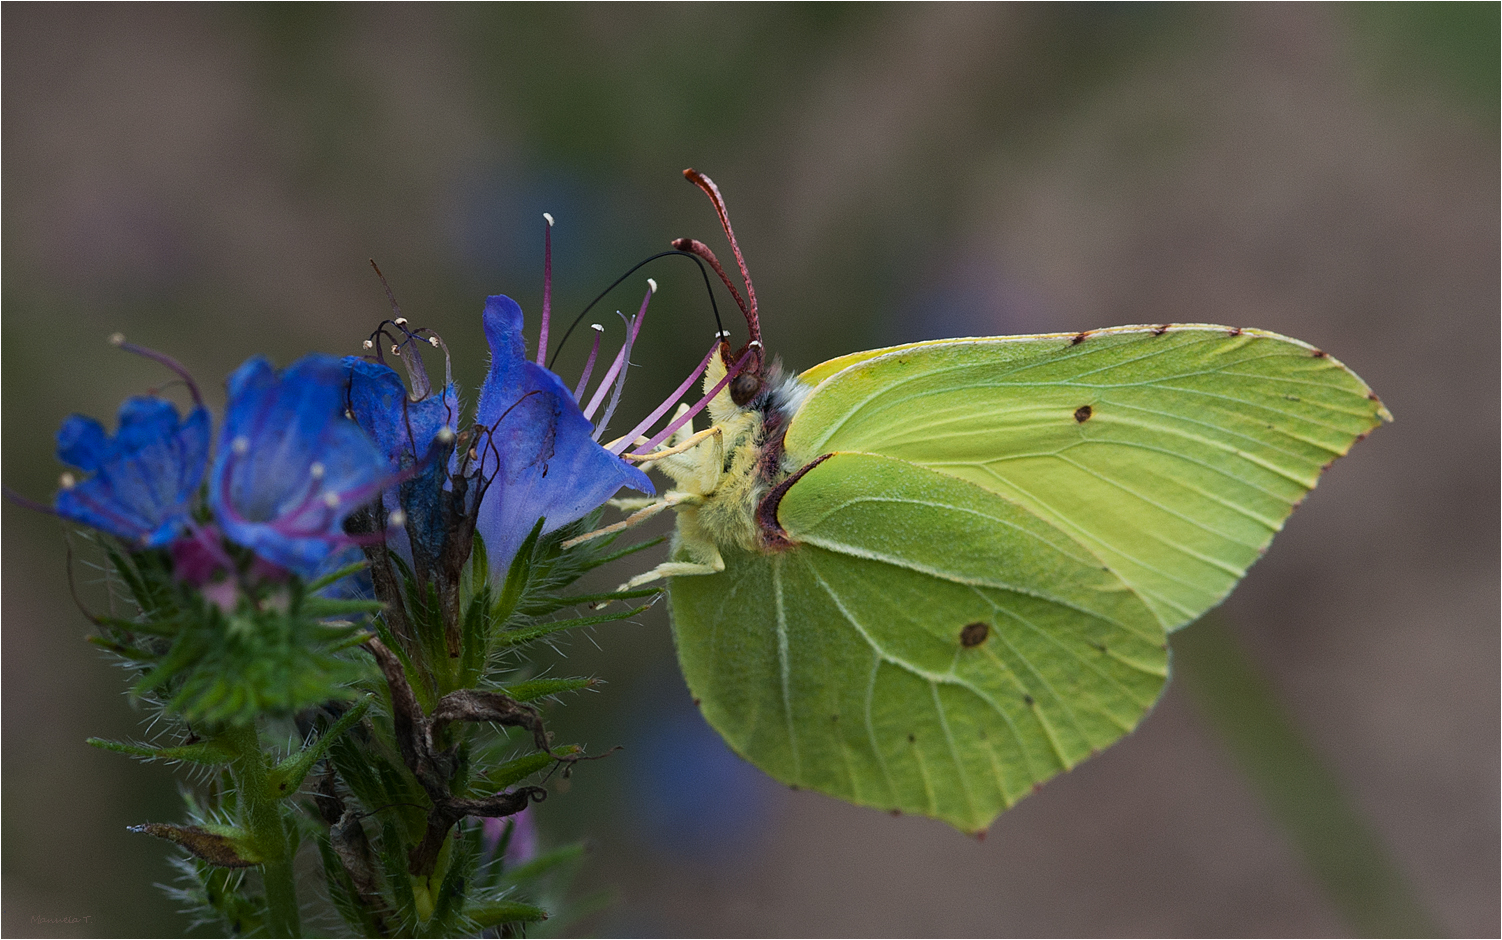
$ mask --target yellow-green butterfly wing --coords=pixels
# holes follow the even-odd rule
[[[853,354],[814,368],[802,377],[813,389],[786,429],[785,448],[795,465],[820,461],[785,489],[774,515],[793,547],[770,553],[725,550],[722,574],[673,578],[670,588],[675,636],[685,676],[706,717],[737,751],[779,780],[875,807],[933,816],[975,832],[1031,789],[1131,730],[1156,700],[1167,677],[1166,632],[1199,616],[1230,590],[1327,464],[1388,415],[1366,386],[1339,363],[1306,345],[1272,334],[1198,325],[1120,328],[1084,334],[952,340]]]
[[[974,483],[1024,506],[1089,548],[1151,606],[1169,631],[1186,624],[1223,599],[1263,550],[1327,465],[1389,415],[1367,385],[1338,361],[1299,341],[1266,332],[1197,324],[1126,327],[1076,334],[950,340],[855,354],[809,370],[817,388],[787,429],[786,451],[800,462],[834,450],[894,456]]]
[[[935,816],[967,831],[983,830],[999,811],[1132,728],[1156,699],[1168,673],[1163,630],[1151,611],[1089,552],[1025,509],[966,481],[891,458],[842,453],[813,468],[784,496],[777,517],[800,546],[777,554],[727,552],[724,574],[673,580],[671,591],[680,662],[707,719],[737,751],[780,780],[879,808]]]

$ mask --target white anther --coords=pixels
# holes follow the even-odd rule
[[[72,473],[65,472],[60,475],[59,482],[60,487],[65,490],[72,489],[76,484],[76,479]]]
[[[245,455],[250,450],[250,442],[248,438],[244,436],[238,436],[232,441],[231,448],[234,453],[241,456]]]
[[[648,278],[647,282],[650,292],[655,294],[658,286],[656,281],[652,278]]]
[[[549,213],[544,211],[543,216],[549,228],[553,226],[555,222],[554,217]]]
[[[387,522],[390,527],[400,528],[404,526],[406,521],[406,515],[402,510],[398,509],[393,511],[388,515]]]
[[[314,480],[322,479],[325,474],[326,470],[325,466],[320,462],[315,462],[310,465],[309,470],[310,477]]]
[[[440,342],[437,336],[433,336],[428,338],[429,344],[434,347],[439,347]]]
[[[337,508],[340,503],[340,498],[337,493],[329,492],[323,498],[323,502],[330,508]]]
[[[393,355],[400,356],[400,349],[398,344],[392,344],[391,351]]]
[[[109,343],[114,346],[118,347],[124,344],[126,340],[124,334],[119,332],[116,332],[109,337]]]
[[[346,409],[344,413],[345,417],[351,420],[355,419],[351,409]]]
[[[753,340],[747,345],[750,346],[761,347],[762,345],[761,341],[757,340]]]
[[[400,327],[405,327],[409,321],[404,317],[399,316],[393,319],[393,323]]]
[[[591,324],[591,328],[596,331],[602,333],[604,332],[604,328],[601,324],[595,323]]]
[[[435,434],[435,438],[442,443],[451,443],[456,437],[455,431],[451,427],[445,426],[439,429]]]
[[[367,349],[373,349],[374,345],[373,340],[367,339],[363,342],[363,348]]]

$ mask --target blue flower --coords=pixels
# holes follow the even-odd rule
[[[335,357],[314,354],[297,361],[278,375],[264,358],[254,356],[237,369],[227,380],[228,402],[210,484],[210,501],[219,523],[229,540],[253,550],[260,557],[307,578],[315,576],[329,552],[353,542],[343,531],[343,521],[354,511],[372,502],[393,480],[386,458],[359,427],[345,416],[345,366]]]
[[[153,397],[129,398],[120,408],[118,430],[112,438],[95,419],[72,414],[57,432],[58,458],[92,477],[75,484],[70,473],[64,476],[64,487],[55,498],[56,514],[101,530],[142,547],[158,547],[169,543],[191,522],[191,504],[205,473],[211,431],[209,413],[199,404],[182,421],[173,402]]]
[[[437,439],[439,448],[451,444],[459,410],[457,389],[450,381],[440,394],[432,394],[425,373],[418,372],[413,391],[421,397],[414,401],[398,373],[384,364],[355,357],[347,357],[341,362],[348,371],[348,405],[350,415],[385,454],[390,472],[416,474],[382,496],[387,512],[401,508],[406,518],[403,530],[407,537],[393,536],[393,546],[411,563],[412,556],[408,539],[416,539],[428,558],[439,558],[448,531],[442,505],[447,463],[442,451],[433,451]],[[409,368],[421,369],[421,363],[412,352],[407,355]],[[447,441],[440,436],[447,429]]]
[[[475,449],[480,457],[479,478],[484,486],[476,528],[484,539],[492,571],[503,577],[510,560],[541,516],[546,518],[544,531],[552,531],[583,517],[626,486],[650,495],[656,493],[648,477],[594,441],[595,426],[583,415],[573,394],[552,371],[525,358],[522,337],[523,315],[519,306],[507,296],[489,296],[484,312],[484,327],[492,358],[489,373],[481,389],[477,408]]]

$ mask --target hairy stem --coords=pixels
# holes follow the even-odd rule
[[[233,767],[242,807],[242,823],[251,833],[256,848],[264,860],[261,866],[268,911],[268,931],[274,937],[301,937],[292,853],[278,797],[275,792],[267,759],[261,747],[256,726],[228,729],[222,736],[237,755]]]

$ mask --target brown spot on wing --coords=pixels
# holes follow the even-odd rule
[[[1070,346],[1077,345],[1085,340],[1090,335],[1090,331],[1082,331],[1073,337]]]
[[[1228,332],[1228,336],[1233,337],[1241,335],[1243,331],[1239,326],[1235,328],[1231,328]]]
[[[1085,404],[1076,409],[1073,414],[1075,420],[1080,423],[1083,423],[1091,418],[1093,414],[1093,410],[1091,405]]]
[[[1322,350],[1316,349],[1311,353],[1314,358],[1326,358],[1328,354]]]
[[[968,624],[961,629],[959,639],[962,647],[971,648],[978,646],[986,641],[989,635],[990,627],[986,623],[977,621]]]
[[[1171,325],[1165,324],[1156,327],[1153,331],[1153,336],[1160,336],[1169,331]]]

